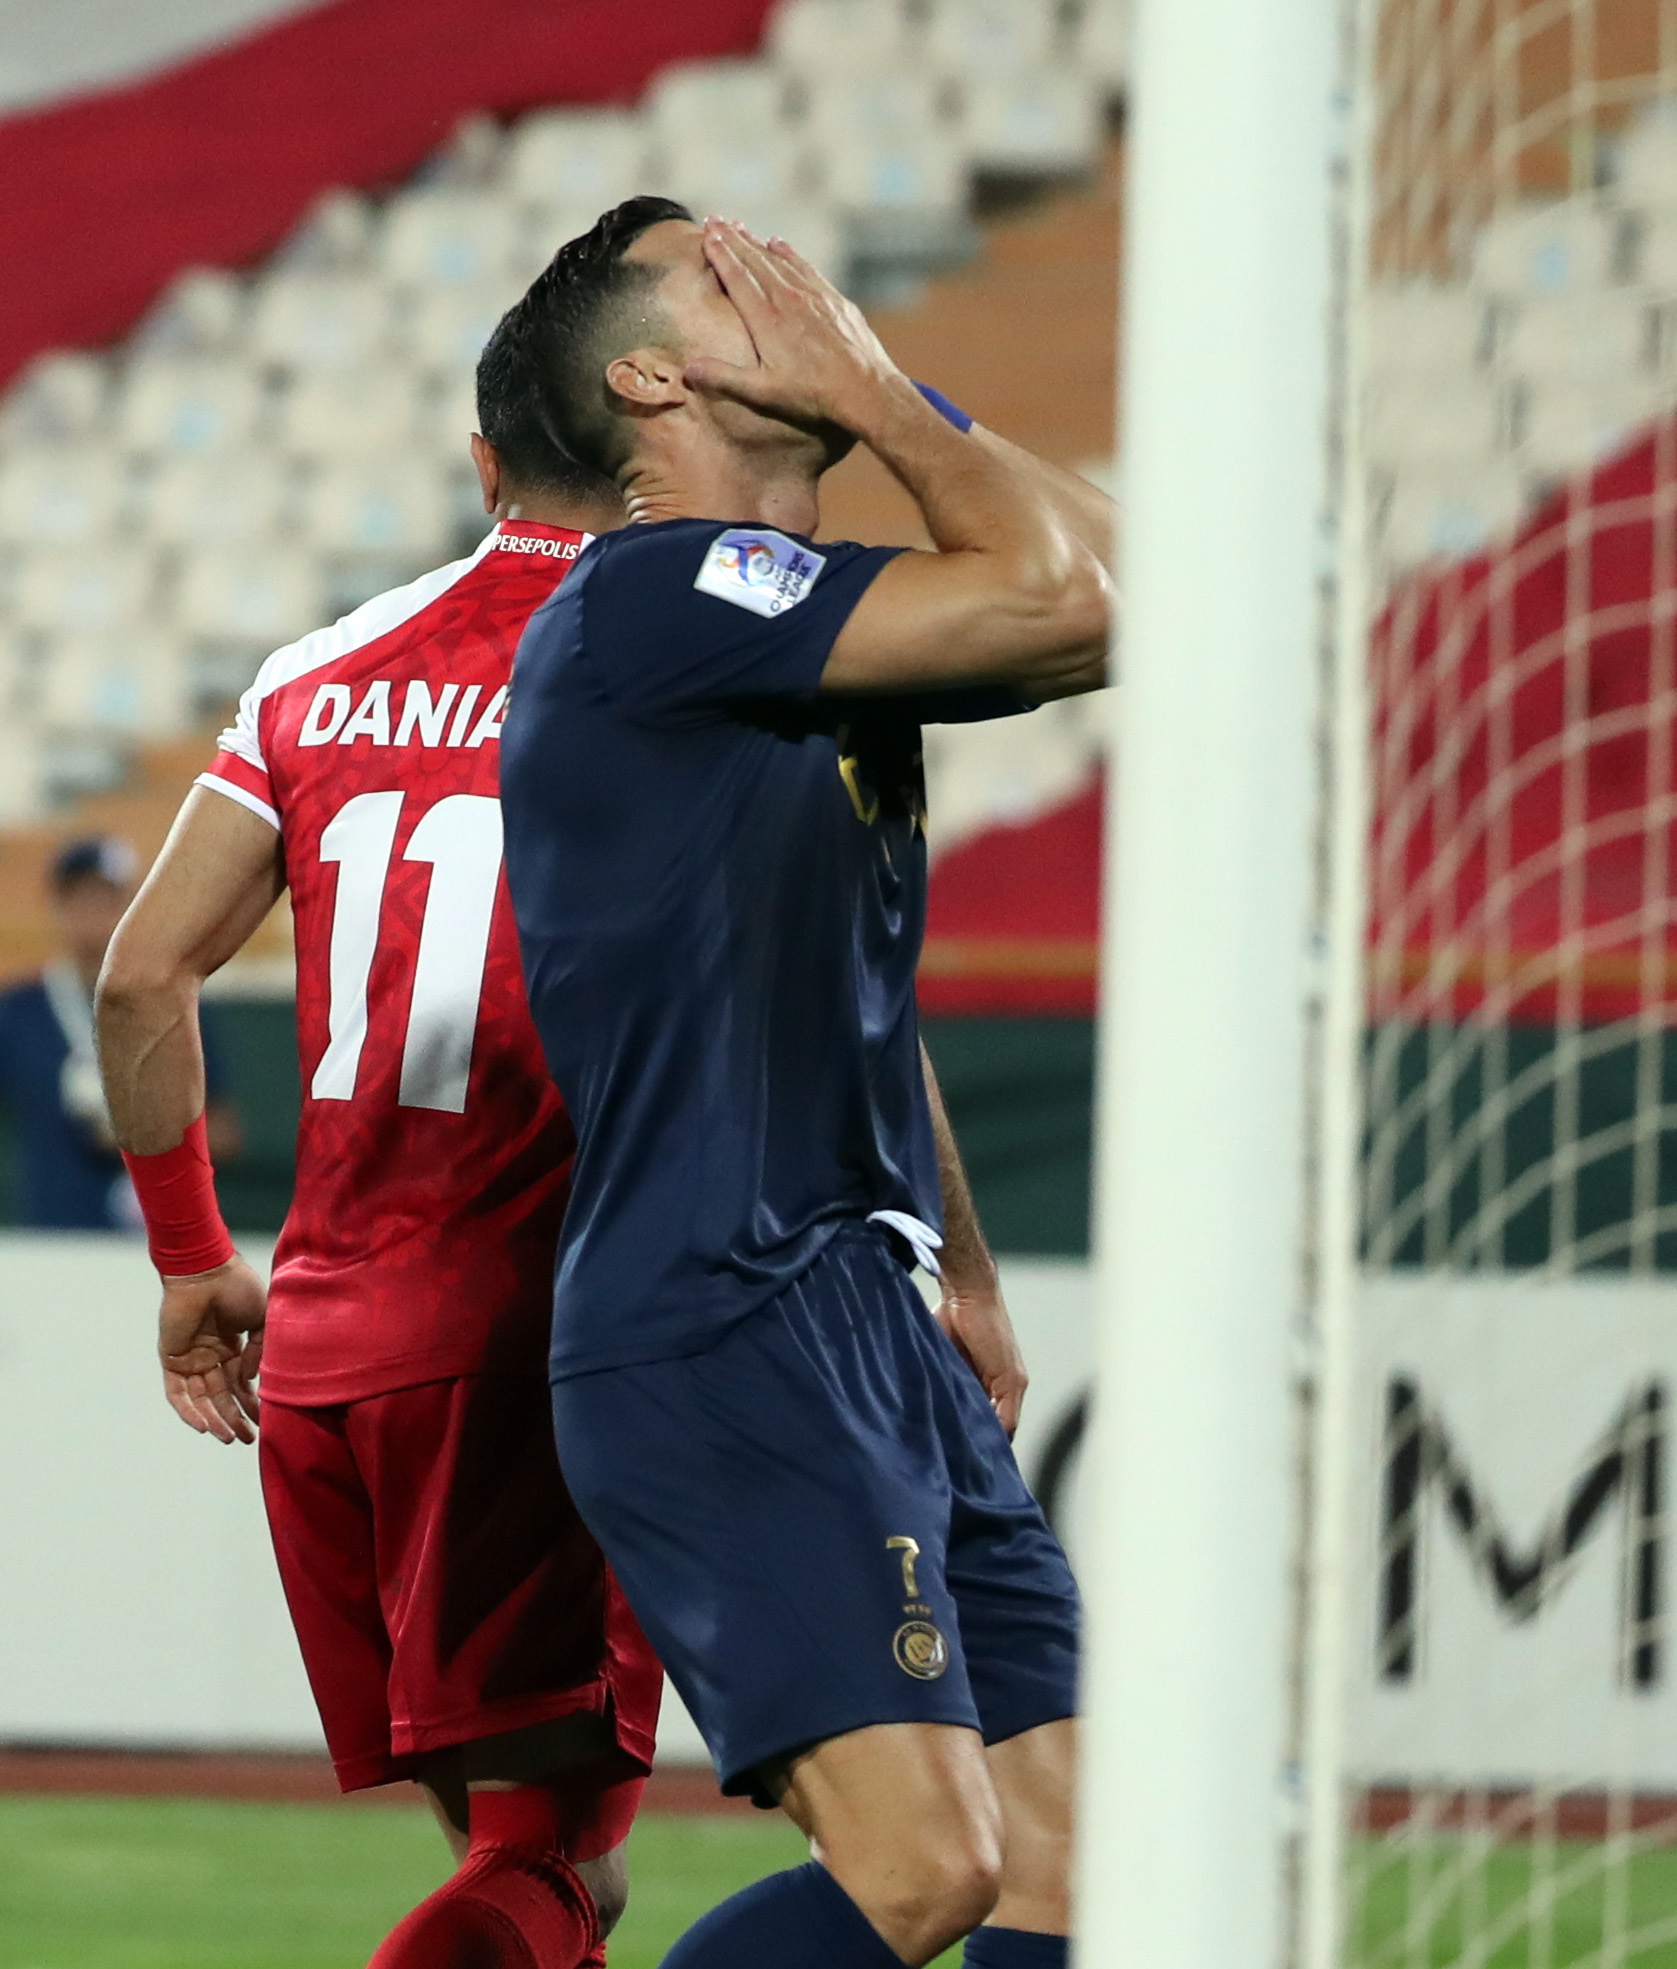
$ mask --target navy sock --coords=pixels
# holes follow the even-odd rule
[[[1069,1944],[1065,1937],[997,1927],[982,1927],[967,1937],[963,1959],[965,1969],[1067,1969]]]
[[[760,1881],[719,1905],[688,1930],[663,1959],[662,1969],[742,1969],[742,1965],[762,1965],[764,1969],[903,1969],[902,1962],[831,1875],[814,1862]]]

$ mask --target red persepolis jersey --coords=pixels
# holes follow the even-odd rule
[[[526,1004],[515,927],[502,873],[498,742],[514,654],[527,619],[565,577],[588,536],[537,524],[502,522],[473,556],[383,596],[267,659],[199,783],[232,798],[280,829],[295,922],[302,1105],[294,1199],[276,1251],[262,1379],[268,1398],[326,1405],[485,1369],[544,1370],[554,1255],[575,1145],[569,1119],[550,1081]]]

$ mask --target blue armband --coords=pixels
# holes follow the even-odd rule
[[[963,434],[971,430],[974,420],[971,416],[954,404],[938,390],[922,382],[916,382],[915,387],[931,407],[939,413],[946,421]]]

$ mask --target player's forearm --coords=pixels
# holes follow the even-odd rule
[[[284,888],[284,870],[278,835],[267,823],[218,793],[197,787],[188,797],[158,860],[111,941],[96,994],[95,1017],[106,1096],[118,1145],[131,1154],[152,1155],[173,1148],[205,1108],[205,1083],[198,1008],[202,983],[247,941]]]
[[[1060,522],[1109,569],[1115,566],[1117,511],[1114,501],[1082,476],[1057,466],[976,423],[970,433],[972,439],[1027,477],[1049,503]]]
[[[1063,604],[1067,597],[1088,594],[1097,610],[1104,609],[1104,583],[1087,547],[1063,522],[1047,489],[1021,466],[1016,449],[999,440],[972,442],[948,424],[904,377],[879,387],[857,433],[914,498],[939,554],[983,557],[997,579],[1019,603]]]
[[[198,981],[185,973],[148,978],[140,968],[126,962],[115,944],[97,994],[96,1015],[101,1070],[117,1146],[131,1154],[154,1155],[176,1146],[205,1107],[206,1089],[198,1009]]]
[[[921,1044],[922,1069],[931,1114],[938,1161],[943,1214],[943,1245],[940,1260],[945,1285],[956,1290],[986,1290],[996,1285],[996,1267],[979,1222],[967,1175],[930,1058]]]

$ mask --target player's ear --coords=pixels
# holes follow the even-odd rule
[[[652,409],[683,402],[688,394],[683,379],[684,363],[665,352],[643,349],[615,358],[606,369],[606,381],[609,389],[626,404],[637,408]]]
[[[498,512],[501,496],[501,467],[497,452],[480,433],[473,432],[470,442],[471,456],[478,478],[485,512],[492,516]]]

